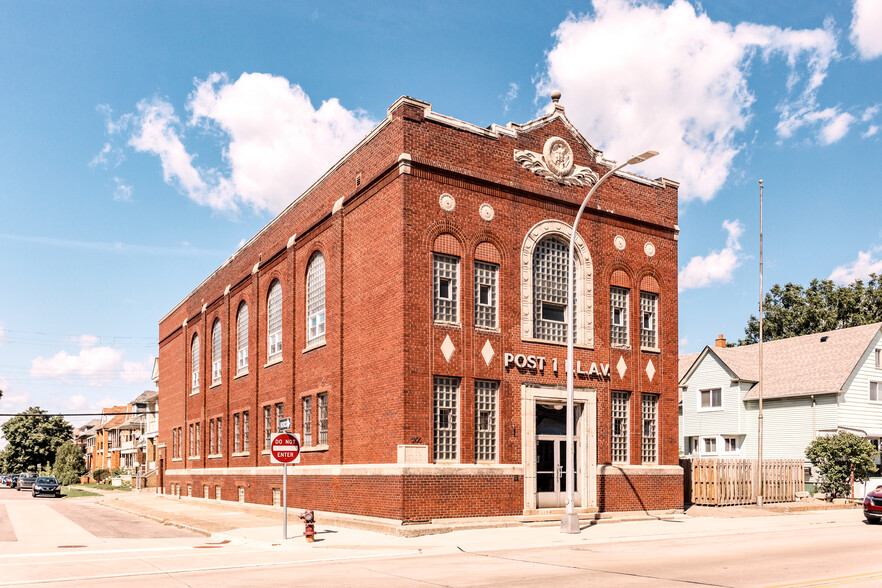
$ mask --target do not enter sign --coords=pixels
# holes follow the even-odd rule
[[[300,463],[300,442],[298,434],[283,432],[283,433],[274,433],[271,442],[271,462],[278,464]]]

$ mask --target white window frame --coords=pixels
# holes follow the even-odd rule
[[[702,455],[718,455],[718,445],[716,435],[711,437],[702,437],[701,439]],[[708,447],[709,442],[713,447],[711,448]]]
[[[323,446],[328,444],[328,392],[324,392],[316,395],[317,400],[318,420],[318,445]]]
[[[875,367],[878,369],[882,369],[882,349],[875,349]]]
[[[264,450],[269,451],[270,449],[272,433],[271,406],[267,405],[263,407],[264,419]]]
[[[191,394],[197,394],[200,390],[200,346],[198,333],[193,336],[191,340]]]
[[[474,383],[475,393],[475,462],[494,463],[498,461],[498,409],[499,381],[479,380],[475,379]]]
[[[640,332],[641,348],[646,350],[657,351],[659,347],[658,316],[659,295],[654,293],[640,291],[640,307],[641,313]],[[652,325],[646,327],[647,317]]]
[[[303,445],[308,447],[312,445],[312,396],[303,397],[302,402],[303,436]]]
[[[313,255],[309,263],[307,273],[306,301],[307,317],[307,347],[320,345],[325,343],[326,318],[326,270],[323,254],[317,251]]]
[[[249,319],[247,303],[243,301],[239,306],[237,314],[237,376],[248,372],[248,335]]]
[[[433,322],[447,324],[459,324],[460,320],[459,310],[460,257],[438,253],[433,253]],[[449,282],[447,289],[447,296],[441,296],[441,285],[443,281]]]
[[[722,436],[722,443],[723,453],[730,454],[734,454],[738,453],[738,440],[737,436]]]
[[[439,377],[434,377],[433,392],[433,458],[435,462],[458,462],[460,457],[459,426],[459,404],[461,379],[453,377]],[[446,424],[442,427],[442,414],[447,415]]]
[[[722,387],[718,387],[714,388],[700,389],[697,396],[697,412],[705,412],[720,411],[724,410],[724,404],[723,391]],[[710,404],[706,407],[703,406],[703,393],[709,393]],[[719,390],[719,405],[714,406],[713,401],[714,396],[713,393],[715,390]]]
[[[223,455],[223,447],[222,443],[223,437],[222,423],[223,419],[220,417],[215,420],[216,426],[216,455]]]
[[[234,423],[234,453],[241,453],[241,417],[240,413],[234,413],[233,417]]]
[[[630,293],[630,289],[618,286],[610,286],[610,344],[614,347],[625,348],[629,347],[630,343],[629,311]]]
[[[498,330],[498,290],[499,268],[498,264],[476,260],[474,273],[475,291],[475,327],[481,329]],[[488,303],[481,302],[481,294],[486,290],[488,298]]]
[[[611,425],[610,436],[611,434],[610,454],[612,463],[626,464],[630,463],[630,393],[625,391],[613,391],[611,397]],[[616,424],[618,419],[622,421],[623,430],[620,434],[616,435]],[[624,452],[622,456],[622,448]]]
[[[248,453],[250,448],[249,441],[250,426],[249,411],[243,411],[242,416],[243,428],[242,426],[243,433],[242,444],[243,450],[242,448],[243,453]]]
[[[282,349],[282,342],[283,322],[282,317],[283,295],[280,280],[274,280],[270,287],[267,296],[267,328],[268,362],[281,357]]]
[[[222,367],[222,340],[221,323],[219,319],[215,319],[212,328],[212,387],[221,383]]]
[[[882,402],[882,382],[878,381],[868,381],[868,397],[869,401],[875,403]]]

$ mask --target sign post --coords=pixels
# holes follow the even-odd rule
[[[283,487],[282,491],[283,511],[283,539],[287,541],[287,465],[290,463],[299,463],[300,459],[300,439],[298,434],[294,434],[287,432],[274,433],[271,442],[270,452],[271,454],[271,462],[277,464],[283,464]]]

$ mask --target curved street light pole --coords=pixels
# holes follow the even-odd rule
[[[574,254],[574,244],[580,219],[589,200],[600,185],[610,176],[625,166],[643,162],[657,155],[657,151],[647,151],[629,159],[625,162],[613,168],[599,179],[585,197],[576,215],[569,244],[568,263],[568,281],[566,323],[567,327],[567,359],[566,363],[567,379],[567,398],[566,421],[567,438],[566,451],[566,510],[561,522],[561,533],[580,533],[579,519],[574,509],[574,355],[573,303],[575,281]]]

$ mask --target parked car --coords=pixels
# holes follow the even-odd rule
[[[8,476],[7,474],[4,474],[0,475],[0,486],[6,486],[7,484],[7,480]]]
[[[16,488],[17,486],[17,481],[19,476],[17,474],[9,477],[8,487],[12,488]]]
[[[36,482],[37,476],[31,473],[24,473],[19,475],[16,488],[17,491],[24,489],[28,490],[33,488],[34,483]]]
[[[33,485],[32,494],[33,498],[43,494],[49,494],[55,497],[61,497],[60,485],[55,477],[51,476],[39,476]]]
[[[863,510],[864,508],[864,515],[868,523],[875,524],[882,521],[882,486],[877,486],[877,488],[865,496]]]

